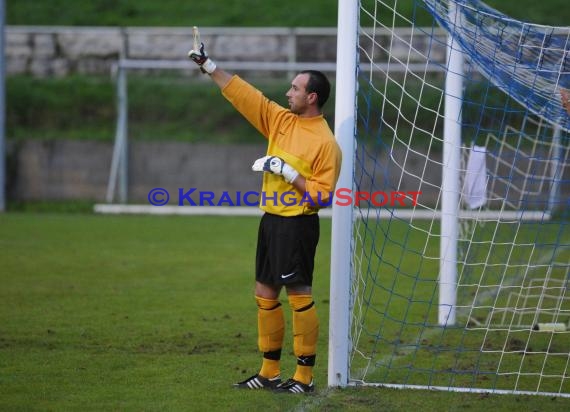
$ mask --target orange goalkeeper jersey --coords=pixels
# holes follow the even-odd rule
[[[300,117],[265,97],[261,92],[239,77],[234,75],[230,81],[222,90],[224,96],[268,141],[267,155],[278,156],[298,171],[306,180],[305,193],[301,193],[291,184],[285,181],[282,176],[263,172],[263,185],[259,200],[261,209],[269,213],[282,216],[292,216],[317,213],[321,207],[331,204],[340,171],[341,159],[341,152],[335,138],[326,121],[322,115],[309,118]]]

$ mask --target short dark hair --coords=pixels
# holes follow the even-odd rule
[[[309,74],[309,79],[307,83],[306,90],[309,93],[316,93],[318,97],[317,103],[319,108],[322,108],[328,99],[330,94],[331,85],[328,79],[322,72],[315,70],[303,70],[300,74]]]

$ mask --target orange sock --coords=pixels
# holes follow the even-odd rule
[[[260,351],[263,352],[263,362],[259,374],[264,377],[271,378],[278,376],[280,373],[280,360],[284,334],[284,319],[283,310],[280,302],[276,299],[267,299],[256,296],[256,300],[258,307],[258,346]]]
[[[293,379],[303,383],[308,384],[313,380],[313,369],[316,357],[316,350],[318,338],[319,324],[317,314],[312,295],[289,295],[289,302],[293,312],[294,353],[297,358],[297,366]]]

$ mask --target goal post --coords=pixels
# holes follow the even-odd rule
[[[339,185],[359,192],[421,194],[398,207],[377,205],[371,198],[352,207],[333,207],[328,386],[364,385],[471,392],[522,394],[570,397],[570,292],[570,214],[566,203],[570,189],[570,118],[560,103],[560,88],[570,88],[570,28],[545,26],[515,20],[477,0],[412,0],[412,9],[397,0],[363,0],[352,2],[339,0],[335,134],[343,149],[343,167]]]
[[[331,274],[330,291],[328,386],[345,386],[348,382],[348,365],[349,343],[348,339],[350,320],[350,290],[352,267],[352,208],[334,204],[332,214]],[[352,0],[339,0],[338,7],[337,61],[335,111],[335,135],[343,153],[341,170],[337,187],[353,189],[353,181],[356,102],[357,48],[358,12]]]
[[[462,117],[461,110],[463,95],[463,75],[464,58],[459,45],[452,36],[448,34],[446,51],[448,67],[445,78],[444,126],[443,135],[443,154],[441,196],[441,207],[442,213],[440,247],[439,300],[438,323],[443,326],[455,324],[456,320],[457,249],[459,230],[458,224],[460,184],[461,128]],[[458,17],[457,8],[452,5],[449,10],[449,18],[455,22]]]

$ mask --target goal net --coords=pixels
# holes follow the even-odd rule
[[[570,117],[561,104],[560,89],[570,87],[570,28],[551,27],[518,21],[476,0],[417,0],[410,2],[391,0],[360,0],[357,15],[354,134],[354,155],[351,181],[352,191],[418,193],[417,202],[380,207],[369,201],[351,209],[349,214],[333,210],[333,237],[342,232],[339,227],[349,227],[350,261],[344,268],[332,259],[329,384],[379,385],[477,392],[536,394],[570,396],[570,231],[568,211]],[[339,303],[349,315],[347,322],[334,304]],[[350,293],[344,299],[341,285]],[[351,276],[345,283],[347,266]]]

